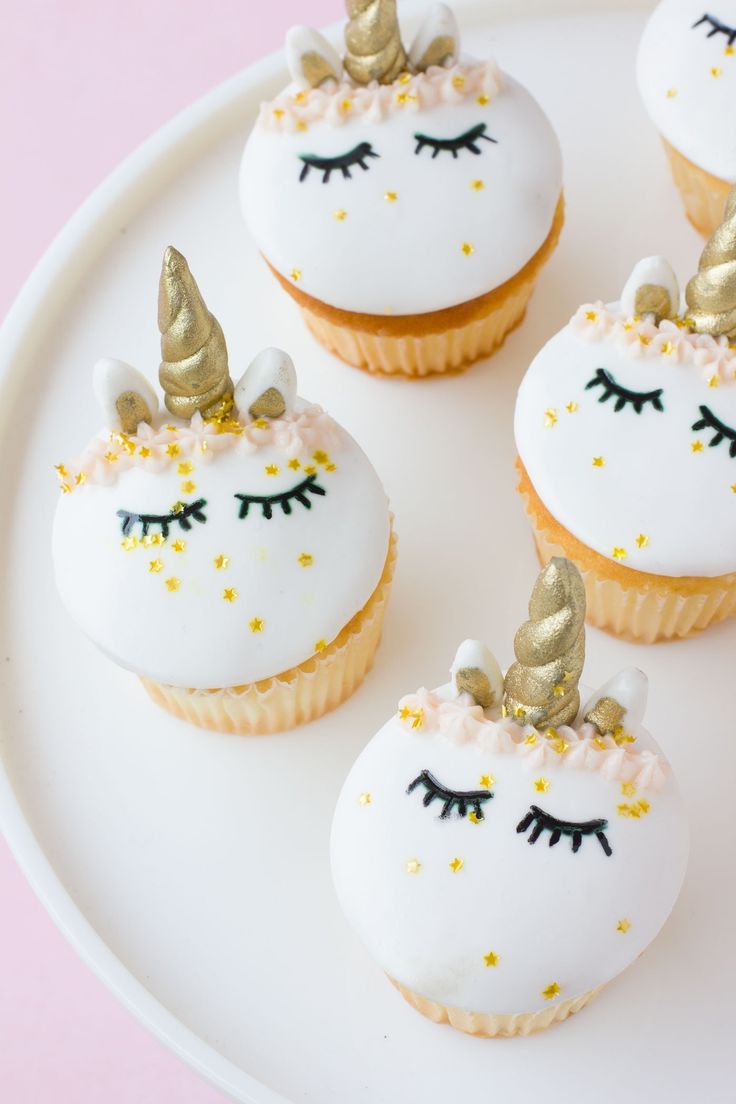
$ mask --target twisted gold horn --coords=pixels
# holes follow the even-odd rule
[[[578,687],[585,657],[585,592],[582,579],[577,569],[568,559],[554,557],[540,574],[534,586],[529,604],[530,619],[518,629],[514,643],[516,660],[507,672],[504,685],[504,704],[507,714],[520,722],[537,726],[570,724],[576,719],[580,703]]]
[[[165,404],[171,414],[190,419],[197,410],[205,417],[212,416],[222,409],[223,402],[232,396],[233,386],[229,375],[227,349],[221,326],[207,308],[185,258],[174,247],[168,247],[164,256],[159,286],[158,323],[161,336],[161,362],[158,377],[165,394]]]
[[[396,0],[345,0],[349,21],[345,30],[346,53],[343,66],[356,84],[367,84],[374,80],[387,85],[395,80],[407,66],[407,59],[401,40],[396,10]]]
[[[686,291],[688,318],[697,332],[732,338],[736,336],[736,186],[729,195],[721,225],[715,231],[707,243],[700,258],[698,274],[689,281]]]

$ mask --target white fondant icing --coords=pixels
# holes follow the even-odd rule
[[[264,256],[285,278],[298,271],[297,286],[308,294],[337,308],[375,314],[416,314],[449,307],[487,293],[516,274],[542,245],[550,230],[561,189],[561,156],[556,136],[538,104],[520,84],[506,76],[496,97],[458,96],[457,102],[441,101],[423,108],[411,85],[397,82],[379,95],[406,97],[402,106],[389,112],[339,112],[340,89],[335,93],[339,125],[326,116],[290,130],[272,129],[261,117],[248,140],[240,169],[240,199],[246,221]],[[354,164],[347,179],[337,168],[324,183],[321,170],[312,167],[302,181],[302,153],[335,158],[368,141],[377,156],[364,158],[365,170]],[[479,139],[477,155],[466,149],[436,155],[428,146],[417,152],[416,133],[443,139],[458,137],[482,122],[495,143]],[[434,70],[449,83],[452,71]]]
[[[451,39],[455,46],[454,52],[449,61],[455,61],[460,51],[460,35],[457,21],[451,9],[445,3],[438,3],[433,5],[425,17],[411,44],[408,55],[411,66],[415,68],[420,64],[425,53],[436,38]]]
[[[662,287],[666,290],[669,296],[673,315],[679,314],[681,302],[681,297],[678,280],[674,270],[666,258],[659,256],[653,256],[640,260],[635,266],[622,291],[621,298],[621,309],[632,317],[638,314],[636,300],[638,290],[646,284]]]
[[[282,350],[271,347],[263,350],[254,358],[236,386],[234,393],[234,402],[236,409],[246,417],[252,404],[268,389],[275,388],[281,395],[285,404],[285,415],[292,415],[297,395],[297,382],[295,369],[291,357]]]
[[[364,453],[346,432],[330,421],[330,435],[336,448],[327,455],[310,444],[310,432],[298,435],[298,399],[295,423],[279,421],[249,432],[265,440],[256,446],[246,433],[221,433],[195,415],[191,425],[170,417],[171,431],[161,424],[146,428],[143,439],[126,438],[118,448],[103,433],[97,451],[88,448],[80,486],[66,467],[60,476],[73,492],[61,497],[54,522],[53,555],[58,590],[70,613],[92,640],[117,663],[139,674],[167,684],[204,689],[241,685],[274,676],[308,659],[323,641],[327,645],[365,604],[380,580],[389,547],[389,508],[380,480]],[[141,521],[130,527],[136,546],[126,548],[118,510],[164,515],[178,502],[190,504],[204,498],[205,523],[193,519],[187,532],[174,519],[164,543],[143,545]],[[292,498],[288,515],[275,503],[270,521],[254,503],[241,520],[238,494],[267,496],[289,491],[307,478],[312,468],[325,495],[304,494],[311,508]],[[166,435],[179,451],[173,456],[155,442]],[[145,459],[138,457],[141,446],[152,451]],[[162,528],[153,524],[149,536]]]
[[[331,840],[333,878],[343,911],[372,956],[387,973],[413,991],[432,1000],[475,1012],[508,1013],[532,1012],[548,1006],[543,992],[556,982],[559,1001],[585,993],[613,978],[638,957],[663,925],[678,895],[686,867],[688,836],[681,796],[669,771],[657,792],[634,789],[602,771],[568,769],[565,755],[550,754],[541,771],[535,760],[492,750],[475,740],[450,741],[439,728],[416,727],[394,716],[371,741],[353,766],[338,800]],[[517,828],[533,804],[561,820],[580,822],[602,818],[609,822],[604,832],[612,852],[608,857],[594,835],[586,836],[575,854],[568,835],[551,848],[549,830],[529,846],[533,824],[520,833]],[[483,819],[477,824],[453,811],[443,820],[441,798],[424,807],[422,785],[407,795],[407,786],[427,770],[445,787],[461,791],[479,790],[489,783],[494,797],[483,804]],[[662,751],[641,727],[635,733],[643,757]],[[449,699],[453,692],[449,685],[436,693]],[[462,867],[454,872],[449,863],[462,858]],[[540,777],[548,785],[541,792],[534,784]],[[497,955],[495,964],[487,965],[485,955]],[[420,865],[412,874],[406,865],[415,861]]]
[[[633,331],[633,345],[613,342],[617,329],[599,339],[576,329],[577,317],[546,344],[529,368],[519,390],[515,416],[515,436],[519,454],[540,499],[556,519],[587,546],[613,560],[615,548],[624,552],[623,565],[646,572],[671,576],[712,577],[736,572],[736,457],[731,457],[729,437],[710,448],[717,432],[692,428],[701,418],[701,406],[707,406],[723,424],[736,430],[736,381],[730,373],[707,375],[698,365],[698,352],[685,340],[680,356],[676,326],[666,322],[659,330],[662,342]],[[616,394],[602,402],[605,389],[599,385],[586,389],[600,368],[609,373],[620,386],[642,393],[661,389],[662,412],[648,402],[638,415],[631,404],[616,412]],[[709,337],[701,351],[709,359],[719,348]],[[618,303],[607,308],[618,318]],[[726,342],[723,355],[731,356]],[[595,306],[588,313],[598,316]]]
[[[143,375],[137,369],[123,361],[113,358],[100,358],[93,367],[93,389],[102,413],[104,424],[111,429],[117,430],[121,428],[120,418],[116,405],[117,398],[128,390],[140,394],[147,406],[151,416],[155,416],[159,407],[158,399],[152,387]]]
[[[485,644],[478,640],[467,639],[459,646],[450,670],[454,684],[456,673],[463,668],[476,668],[482,671],[488,678],[495,705],[499,705],[503,697],[503,675],[495,657]]]
[[[336,79],[340,78],[343,69],[342,62],[337,52],[324,36],[312,28],[307,26],[298,25],[290,28],[287,32],[285,42],[285,48],[288,68],[292,79],[299,88],[310,88],[310,81],[304,76],[303,59],[304,55],[315,54],[324,59]]]
[[[646,108],[659,132],[686,157],[714,176],[736,183],[736,52],[732,48],[736,43],[727,33],[714,32],[714,23],[700,22],[707,12],[726,29],[736,31],[736,0],[718,0],[713,7],[704,6],[703,0],[663,0],[651,16],[640,44],[637,66],[639,87]]]

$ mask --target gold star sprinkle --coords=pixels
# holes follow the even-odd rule
[[[723,70],[719,67],[713,67],[710,69],[710,73],[713,78],[716,79],[720,78],[723,72]]]
[[[648,547],[649,543],[649,537],[645,534],[641,533],[636,537],[635,542],[638,548],[641,549]]]
[[[251,633],[259,633],[263,631],[265,623],[263,619],[255,617],[249,621],[249,626]]]
[[[558,414],[556,408],[549,408],[545,410],[545,428],[553,428],[557,424],[558,418]]]
[[[358,801],[361,806],[366,806],[372,803],[372,796],[370,792],[364,792],[359,795]]]
[[[302,552],[297,559],[299,564],[304,568],[312,566],[313,562],[313,558],[312,554]]]
[[[309,465],[304,467],[305,474],[310,475],[316,474],[317,468],[313,465]]]
[[[263,418],[256,418],[251,424],[251,428],[264,429],[268,427],[269,423],[267,419]]]
[[[736,49],[733,45],[729,45],[724,48],[724,56],[734,56],[736,53]]]
[[[675,352],[675,347],[674,343],[670,341],[666,341],[661,345],[660,350],[663,354],[667,355],[671,355]]]
[[[550,787],[550,783],[548,779],[544,777],[541,777],[534,780],[533,784],[534,788],[537,792],[544,793],[548,791]]]
[[[702,441],[698,440],[691,443],[691,451],[694,453],[698,453],[702,452],[704,447]]]
[[[176,514],[181,513],[184,508],[183,503],[179,501],[176,502],[171,505],[171,512]]]
[[[223,554],[219,554],[213,561],[214,565],[217,570],[222,570],[227,568],[230,563],[230,559],[227,555]]]
[[[406,864],[406,872],[409,874],[414,874],[418,873],[421,868],[421,862],[416,859],[409,859]]]
[[[518,720],[523,720],[526,714],[524,707],[520,705],[514,708],[514,717]]]
[[[163,561],[159,559],[155,559],[149,562],[149,573],[160,573],[164,566]]]
[[[171,424],[167,424],[165,427],[166,430],[173,433],[177,432],[177,428],[175,425]]]
[[[179,590],[181,585],[181,580],[176,577],[171,577],[165,580],[165,584],[167,588],[171,592],[175,592]]]
[[[537,736],[536,732],[531,732],[526,736],[524,740],[524,744],[528,746],[532,746],[536,744],[537,740]]]
[[[477,815],[473,810],[468,815],[468,819],[471,823],[476,824],[481,823],[482,818]]]
[[[550,745],[557,755],[564,755],[571,745],[561,737],[559,737],[552,741]]]
[[[337,469],[336,465],[332,462],[325,464],[325,471],[330,473],[336,471]]]
[[[301,279],[302,275],[302,270],[298,268],[292,268],[290,275],[291,279],[295,282],[297,282]]]
[[[459,90],[463,90],[465,86],[465,79],[463,75],[459,74],[452,78],[452,83],[455,88]]]
[[[317,654],[322,651],[326,648],[327,644],[326,640],[323,638],[321,638],[315,642],[314,649]]]
[[[87,479],[87,474],[83,471],[79,471],[75,476],[74,484],[78,486],[85,483]]]
[[[135,536],[129,536],[124,538],[121,542],[121,546],[125,551],[129,551],[134,549],[138,546],[139,542],[138,538]]]
[[[596,468],[603,468],[606,462],[604,456],[595,456],[592,461],[592,466]]]
[[[178,464],[177,471],[179,475],[184,476],[188,475],[192,473],[194,469],[194,467],[192,463],[188,461],[185,461]]]
[[[616,931],[624,934],[628,932],[631,926],[630,921],[626,918],[621,918],[617,923],[616,927]]]
[[[183,494],[192,494],[196,489],[196,484],[191,480],[186,480],[182,482],[180,488]]]
[[[155,533],[153,534],[149,534],[143,537],[141,543],[145,547],[159,546],[163,544],[163,537],[161,533]]]
[[[456,857],[448,864],[451,870],[455,873],[459,872],[464,866],[464,859]]]
[[[483,956],[485,965],[487,967],[496,967],[500,961],[500,957],[496,952],[490,951]]]
[[[62,482],[60,485],[60,489],[62,494],[68,494],[72,492],[72,488],[70,484],[66,482]]]
[[[566,409],[568,413],[574,413],[578,411],[579,405],[576,401],[571,401],[566,404]]]
[[[319,449],[314,452],[312,459],[318,464],[324,465],[329,462],[329,457],[328,453],[323,450]]]
[[[176,442],[172,442],[167,445],[166,452],[171,457],[175,457],[179,454],[180,450],[179,446]]]
[[[731,488],[730,488],[733,493],[736,494],[736,483],[735,483],[731,485]]]
[[[238,596],[238,592],[236,588],[225,588],[222,595],[223,599],[229,603],[234,602]]]
[[[394,191],[386,191],[384,194],[384,200],[390,203],[395,202],[398,198],[398,193]]]
[[[151,449],[145,446],[141,446],[138,451],[139,455],[143,458],[149,458],[151,455]]]
[[[711,388],[717,388],[720,383],[720,377],[717,375],[712,375],[708,380],[708,386]]]
[[[178,539],[173,542],[171,546],[174,552],[181,553],[185,551],[186,547],[186,541]]]
[[[288,467],[292,470],[296,471],[301,467],[300,460],[293,458],[288,461]]]
[[[411,720],[412,724],[411,725],[412,729],[417,729],[422,727],[424,715],[424,712],[422,708],[412,709],[407,706],[403,706],[399,712],[399,716],[402,721]]]
[[[674,88],[669,88],[666,93],[667,98],[673,98],[677,96],[677,90]]]
[[[104,455],[104,459],[109,463],[115,463],[118,459],[118,455],[108,450]]]
[[[272,114],[278,119],[282,118],[285,113],[283,109],[278,108],[274,108]]]
[[[484,94],[481,94],[476,98],[476,102],[481,106],[486,106],[490,101],[488,96]]]
[[[624,561],[627,557],[627,552],[625,548],[617,546],[615,546],[612,551],[613,558],[619,561]]]
[[[545,1000],[552,1000],[560,994],[561,988],[557,982],[553,982],[540,992]]]
[[[564,696],[565,692],[565,688],[563,684],[558,684],[553,687],[553,696],[557,698]]]
[[[585,316],[587,321],[596,322],[598,319],[598,313],[593,310],[587,310]]]
[[[295,129],[300,132],[305,132],[308,128],[306,123],[302,120],[298,120],[295,125]]]
[[[479,780],[479,784],[482,788],[491,790],[489,789],[496,784],[496,778],[491,774],[483,774]]]
[[[475,248],[470,242],[464,241],[461,246],[461,250],[465,256],[469,256],[473,254],[475,250]]]
[[[631,781],[625,781],[621,783],[621,792],[623,796],[631,797],[635,794],[636,790],[635,784]]]
[[[265,473],[270,476],[277,476],[280,472],[278,465],[274,464],[267,464],[264,469]]]
[[[340,222],[345,220],[347,216],[347,212],[341,208],[334,211],[334,216],[335,220],[340,221]]]
[[[68,471],[64,464],[58,464],[54,466],[55,470],[59,478],[66,478],[68,475]]]
[[[471,183],[470,187],[476,191],[480,191],[485,189],[485,182],[481,179],[474,179]]]

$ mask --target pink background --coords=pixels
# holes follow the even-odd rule
[[[266,4],[243,0],[13,0],[3,5],[3,63],[0,67],[0,127],[5,155],[0,181],[0,238],[3,260],[0,270],[0,316],[4,316],[31,269],[68,217],[117,163],[165,121],[209,89],[259,57],[280,47],[287,26],[306,20],[318,26],[341,17],[341,0],[279,0]],[[213,1104],[224,1100],[141,1028],[79,961],[32,894],[5,845],[0,840],[0,1099],[11,1104],[133,1104]]]

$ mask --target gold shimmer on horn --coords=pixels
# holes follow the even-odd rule
[[[349,21],[345,30],[346,53],[344,59],[345,69],[355,83],[364,85],[374,80],[384,84],[391,84],[407,67],[407,59],[401,40],[396,10],[396,0],[345,0]]]
[[[495,695],[491,687],[489,678],[480,668],[470,667],[465,667],[457,670],[455,674],[455,682],[458,692],[467,692],[473,697],[476,704],[487,710],[494,702]]]
[[[258,397],[249,408],[249,413],[253,418],[264,417],[275,419],[281,417],[284,413],[286,409],[286,403],[280,391],[274,387],[270,387]]]
[[[161,362],[158,377],[165,394],[165,405],[171,413],[185,419],[191,418],[196,411],[200,411],[203,417],[210,417],[218,411],[223,401],[232,397],[233,387],[229,374],[227,349],[221,326],[207,308],[184,256],[172,247],[168,247],[164,256],[159,286],[158,323],[161,334]]]
[[[115,401],[115,406],[120,422],[122,432],[126,434],[134,434],[141,422],[150,424],[152,420],[152,414],[146,401],[138,392],[127,390],[118,395]]]
[[[626,710],[612,697],[604,696],[590,709],[585,714],[584,721],[593,724],[597,729],[601,736],[614,732],[622,723]]]
[[[571,724],[577,715],[580,703],[578,687],[585,657],[585,589],[578,569],[568,560],[556,556],[548,563],[536,581],[529,604],[530,619],[518,629],[514,642],[516,661],[508,670],[504,683],[504,704],[507,715],[521,723],[537,726]]]
[[[676,306],[672,302],[668,290],[663,286],[646,283],[637,288],[635,299],[635,315],[642,316],[649,314],[654,315],[654,319],[657,324],[664,319],[672,319],[676,312]]]
[[[300,62],[302,75],[312,88],[317,88],[327,80],[339,81],[341,75],[335,72],[327,59],[315,50],[309,50],[301,55]]]
[[[700,258],[698,274],[689,281],[686,291],[686,299],[688,307],[688,319],[696,332],[710,334],[714,336],[724,335],[730,338],[736,337],[736,186],[729,195],[721,225],[715,231],[707,243]]]

